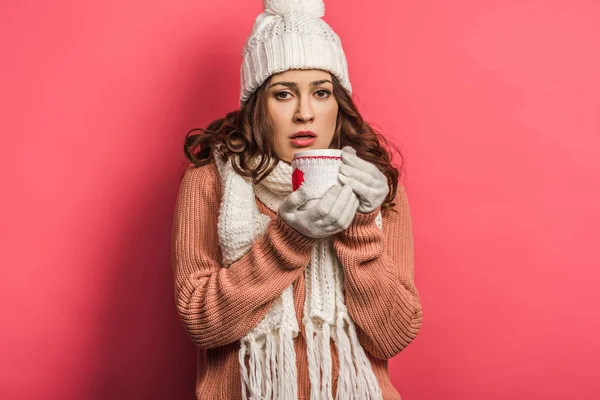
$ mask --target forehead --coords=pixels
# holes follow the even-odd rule
[[[296,82],[299,84],[308,84],[314,81],[318,80],[327,79],[331,80],[331,74],[327,71],[320,70],[316,69],[308,70],[292,69],[294,70],[289,70],[279,73],[273,75],[271,82],[274,83],[280,81],[285,81]]]

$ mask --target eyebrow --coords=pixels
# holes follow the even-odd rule
[[[296,82],[277,82],[273,84],[268,88],[278,85],[284,85],[282,86],[297,88],[298,86]],[[323,79],[323,80],[314,81],[309,85],[314,86],[316,86],[327,82],[332,83],[331,81],[327,79]]]

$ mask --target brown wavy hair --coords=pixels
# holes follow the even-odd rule
[[[240,109],[227,113],[225,117],[211,122],[206,129],[194,128],[187,133],[184,145],[184,155],[195,167],[211,163],[215,155],[226,161],[230,155],[236,154],[239,158],[239,166],[233,163],[234,168],[238,174],[252,179],[256,185],[274,169],[279,159],[273,148],[272,124],[269,118],[267,108],[267,88],[271,80],[270,76],[255,92]],[[339,105],[335,132],[329,148],[340,149],[345,146],[353,146],[359,157],[376,165],[387,178],[390,191],[382,205],[382,210],[389,209],[395,205],[392,201],[395,197],[403,163],[402,154],[382,135],[364,121],[351,96],[332,73],[333,93]],[[400,170],[392,165],[392,149],[396,151],[400,157]],[[261,161],[252,169],[248,164],[248,160],[255,156]],[[202,133],[190,135],[194,131],[202,131]]]

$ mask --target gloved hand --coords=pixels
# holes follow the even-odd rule
[[[368,213],[372,212],[382,204],[389,192],[388,182],[386,176],[373,164],[358,157],[355,150],[349,146],[345,146],[342,150],[342,163],[340,167],[340,171],[339,180],[346,186],[351,187],[358,198],[360,203],[358,208],[358,212],[363,213]]]
[[[279,215],[286,223],[299,232],[306,236],[313,238],[323,238],[339,232],[348,228],[352,221],[359,205],[359,201],[350,186],[342,187],[336,184],[327,191],[324,196],[312,205],[303,209],[302,206],[308,201],[308,197],[305,191],[302,187],[292,193],[284,200],[279,209]]]

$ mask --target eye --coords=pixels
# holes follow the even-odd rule
[[[288,98],[288,97],[284,95],[291,95],[291,93],[284,91],[283,92],[279,92],[275,94],[275,96],[277,99],[281,99],[284,100]],[[282,96],[283,95],[285,96]]]
[[[329,90],[323,89],[321,89],[316,91],[317,95],[317,97],[321,98],[325,98],[329,97],[330,94],[331,96],[331,92]]]

